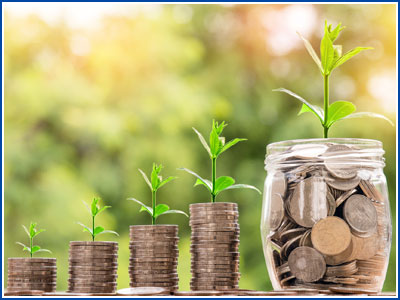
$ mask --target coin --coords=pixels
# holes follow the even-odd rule
[[[348,226],[345,221],[340,218],[334,216],[330,216],[323,219],[316,223],[312,229],[311,236],[312,243],[315,249],[325,255],[338,255],[347,250],[350,244],[351,240],[351,235],[350,230]]]
[[[117,291],[117,295],[128,296],[153,296],[170,295],[170,291],[168,289],[160,287],[137,287],[135,288],[129,288],[121,289]]]
[[[367,260],[373,257],[377,252],[379,248],[378,238],[378,234],[376,233],[370,237],[364,238],[360,238],[356,236],[353,237],[361,244],[360,249],[356,256],[357,260]]]
[[[305,282],[313,282],[317,281],[323,277],[326,270],[326,266],[324,258],[318,251],[313,248],[304,246],[294,249],[290,254],[288,260],[289,267],[291,272],[296,278],[301,280]]]
[[[224,296],[224,292],[221,291],[217,291],[209,290],[207,291],[184,291],[174,292],[174,296],[182,296],[186,297],[201,296]]]
[[[365,180],[361,180],[359,185],[364,194],[369,198],[381,203],[385,202],[384,201],[384,197],[382,195],[375,186],[374,184],[369,181]]]
[[[326,176],[325,179],[326,183],[333,188],[338,189],[336,190],[347,191],[355,188],[359,185],[360,181],[360,178],[356,176],[356,177],[349,179],[341,179],[330,176]]]
[[[321,219],[326,217],[328,212],[326,197],[321,197],[321,195],[326,195],[327,188],[325,183],[322,179],[314,177],[310,177],[298,183],[290,199],[289,210],[291,216],[298,225],[309,228]],[[318,209],[314,209],[314,207],[318,207]]]
[[[285,243],[281,250],[280,255],[281,255],[281,259],[286,260],[289,255],[295,248],[299,246],[299,242],[302,236],[300,235],[292,239]]]
[[[105,247],[103,246],[109,247],[118,248],[118,244],[117,242],[105,241],[72,241],[69,243],[70,247],[78,246],[91,247]]]
[[[7,289],[4,293],[4,296],[40,296],[44,294],[44,291],[42,290],[30,290],[12,291],[8,291]]]
[[[200,209],[201,208],[207,209],[220,210],[226,208],[238,210],[237,209],[238,206],[237,203],[225,202],[215,202],[211,203],[209,202],[207,203],[200,203],[190,204],[189,207],[190,210],[198,208]]]
[[[372,235],[376,232],[377,226],[377,213],[375,208],[373,204],[364,196],[359,194],[355,194],[350,197],[346,202],[343,209],[343,215],[345,219],[349,225],[355,235],[362,237],[367,237]]]
[[[367,295],[371,294],[375,294],[378,292],[375,290],[360,289],[356,287],[347,288],[349,287],[331,287],[328,289],[335,293],[352,294],[367,294]]]
[[[283,200],[281,194],[275,193],[271,195],[270,214],[269,212],[270,218],[269,220],[270,224],[270,230],[274,231],[279,228],[279,227],[283,220],[284,214],[284,209]]]

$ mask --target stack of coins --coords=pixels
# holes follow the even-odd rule
[[[328,143],[309,145],[296,145],[281,154],[280,167],[273,176],[268,192],[270,200],[268,210],[268,224],[269,232],[266,239],[271,250],[272,272],[277,279],[279,288],[300,287],[327,290],[332,287],[346,287],[378,290],[382,288],[385,272],[387,267],[390,241],[389,207],[384,182],[379,181],[382,176],[373,169],[368,160],[377,159],[351,145]]]
[[[32,290],[39,290],[47,292],[54,292],[56,289],[56,279],[57,275],[56,258],[8,258],[8,270],[7,291],[12,292]]]
[[[239,269],[239,237],[240,231],[238,221],[238,208],[236,203],[199,203],[190,205],[191,246],[191,270],[192,276],[191,283],[191,290],[228,290],[237,289],[240,276]]]
[[[115,293],[117,284],[117,269],[118,265],[117,261],[118,257],[118,242],[99,242],[95,241],[91,242],[83,241],[75,241],[70,242],[69,257],[69,269],[68,292],[73,293]]]
[[[171,292],[178,289],[178,283],[177,264],[179,252],[178,247],[178,225],[136,225],[130,227],[130,262],[129,266],[130,284],[131,287],[160,287],[169,289]]]

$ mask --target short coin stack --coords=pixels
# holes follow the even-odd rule
[[[8,258],[8,270],[7,291],[11,292],[31,290],[40,290],[48,292],[54,292],[56,289],[56,279],[57,275],[56,260],[55,258]]]
[[[368,159],[376,159],[355,147],[344,144],[325,143],[327,144],[315,144],[295,145],[282,154],[281,169],[275,173],[270,190],[269,225],[270,232],[267,239],[273,248],[273,269],[281,287],[299,287],[325,289],[341,287],[362,288],[378,291],[382,286],[388,258],[388,246],[390,242],[388,210],[385,194],[372,167],[368,163]]]
[[[68,292],[73,293],[100,293],[104,294],[111,293],[115,293],[117,284],[116,282],[117,278],[118,256],[118,242],[100,242],[95,241],[91,242],[81,241],[70,242],[69,261],[69,269]]]
[[[190,205],[191,246],[191,270],[192,276],[191,283],[191,290],[195,291],[204,290],[228,290],[237,289],[240,276],[239,269],[239,238],[240,230],[238,222],[238,208],[236,203],[224,203],[199,203]]]
[[[171,292],[178,290],[178,281],[177,266],[179,250],[178,249],[178,225],[135,225],[130,227],[130,262],[129,266],[130,284],[131,287],[160,287],[169,289]]]

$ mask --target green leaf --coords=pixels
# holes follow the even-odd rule
[[[146,211],[152,216],[153,216],[153,212],[152,208],[147,206],[140,201],[134,198],[129,198],[126,200],[130,200],[135,202],[141,205],[142,206],[140,210],[140,212],[145,211]]]
[[[114,234],[118,236],[120,235],[117,233],[117,232],[109,230],[105,230],[101,232],[98,234],[102,234],[109,233]]]
[[[322,124],[323,122],[324,117],[322,109],[320,107],[312,105],[304,99],[298,95],[291,91],[283,88],[280,88],[272,90],[274,91],[283,92],[288,94],[299,100],[303,103],[303,105],[307,106],[310,111],[316,115]],[[302,113],[303,107],[302,109],[299,114]]]
[[[160,215],[169,214],[182,214],[186,216],[186,217],[190,217],[184,212],[179,210],[170,210],[166,211],[159,215],[160,217]]]
[[[193,126],[192,128],[198,136],[203,146],[207,151],[210,157],[212,157],[211,151],[210,148],[207,143],[203,136],[202,137],[201,133],[197,131]]]
[[[88,232],[92,235],[93,235],[93,233],[92,229],[85,225],[79,222],[76,222],[76,223],[84,228],[83,231],[87,231]]]
[[[109,208],[111,208],[111,206],[105,206],[101,208],[100,208],[97,213],[96,215],[100,214],[100,213]]]
[[[42,249],[40,249],[35,252],[45,252],[52,253],[50,250],[41,248]]]
[[[333,123],[349,115],[355,111],[356,109],[355,105],[350,102],[344,101],[336,101],[330,105],[328,111],[328,115],[326,127],[330,128],[333,124]]]
[[[34,237],[41,233],[42,232],[47,231],[45,229],[41,229],[37,231],[36,230],[35,228],[34,236],[32,237]]]
[[[194,176],[200,180],[203,185],[208,189],[211,194],[212,190],[212,183],[211,185],[210,181],[204,179],[194,172],[186,168],[178,168],[178,170],[182,170],[185,171],[190,174]],[[197,185],[197,181],[196,184],[194,185]]]
[[[329,31],[328,29],[329,35],[329,37],[332,42],[334,42],[338,36],[341,31],[347,27],[343,26],[342,28],[341,23],[339,23],[335,28],[334,30],[330,30],[331,26],[330,24],[329,27]]]
[[[307,105],[303,104],[300,111],[299,110],[298,115],[300,115],[304,113],[309,112],[313,113],[315,115],[314,111],[310,109]],[[314,109],[318,111],[323,117],[324,115],[324,113],[322,108],[318,106],[314,105]],[[321,123],[322,124],[323,124],[323,120],[319,119]],[[319,118],[318,115],[317,117]]]
[[[227,150],[236,144],[242,141],[246,141],[248,139],[240,138],[236,138],[230,141],[226,144],[224,145],[219,154],[220,154]]]
[[[21,245],[23,247],[23,251],[27,251],[30,252],[30,248],[22,243],[20,242],[16,242],[16,244]]]
[[[216,130],[214,129],[213,129],[210,134],[210,145],[211,157],[214,158],[217,156],[219,151],[222,146],[221,147],[221,142],[218,135]]]
[[[95,228],[93,232],[94,237],[95,236],[101,233],[106,229],[102,228],[104,227],[99,226],[95,227]]]
[[[41,247],[36,245],[32,247],[31,252],[32,254],[38,251],[40,251],[41,248],[39,248]]]
[[[91,214],[92,214],[91,210],[88,205],[85,201],[82,201],[89,212]]]
[[[308,52],[314,61],[317,65],[321,73],[323,73],[324,72],[322,66],[321,62],[318,56],[314,50],[310,42],[306,39],[299,33],[297,31],[297,33],[303,41],[306,48]]]
[[[169,210],[169,206],[165,204],[158,204],[155,208],[154,217],[156,218],[160,215]]]
[[[159,166],[154,163],[153,164],[153,169],[151,175],[151,181],[152,191],[156,191],[159,185],[161,180],[160,181],[159,173],[160,173],[163,166],[161,165],[159,165]]]
[[[325,22],[325,32],[320,44],[321,62],[323,70],[324,70],[323,74],[325,75],[329,75],[330,73],[333,60],[334,56],[334,50],[332,40],[330,39],[326,21]]]
[[[150,181],[145,173],[140,169],[138,169],[142,175],[146,182],[152,191],[152,185],[151,185]]]
[[[25,231],[29,238],[30,237],[31,237],[29,232],[27,228],[23,225],[21,226],[23,227]]]
[[[395,126],[393,122],[388,118],[383,115],[371,112],[356,112],[358,113],[353,113],[341,119],[341,120],[355,118],[365,118],[363,117],[379,118],[385,120],[388,122],[393,126]]]
[[[252,189],[256,191],[260,194],[261,194],[261,191],[257,188],[253,186],[245,184],[235,184],[230,186],[225,190],[232,189]]]
[[[31,238],[34,237],[35,233],[35,228],[37,224],[36,222],[31,222],[30,224],[29,233]]]
[[[98,209],[97,205],[99,201],[99,198],[95,197],[94,197],[91,204],[91,210],[92,216],[96,216],[98,211]]]
[[[212,187],[212,182],[206,179],[202,179],[205,181],[203,182],[202,180],[198,179],[197,179],[194,185],[194,187],[199,185],[203,185],[204,186],[208,189],[210,188],[208,187]]]
[[[163,186],[167,183],[177,178],[178,177],[172,176],[171,176],[167,178],[160,182],[160,183],[157,189],[161,188]]]
[[[226,176],[222,176],[216,179],[214,191],[215,195],[219,195],[217,194],[235,183],[235,181],[232,177]]]
[[[361,52],[365,50],[374,49],[371,47],[357,47],[347,52],[341,57],[333,63],[333,65],[331,69],[332,70],[338,67],[354,56]]]

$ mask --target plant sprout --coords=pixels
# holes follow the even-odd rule
[[[15,242],[18,244],[22,246],[23,247],[23,251],[27,251],[30,253],[30,257],[32,258],[34,253],[39,252],[47,252],[51,253],[51,251],[46,249],[42,249],[41,247],[37,245],[33,245],[33,241],[34,237],[41,233],[45,231],[45,229],[43,229],[37,230],[36,227],[37,223],[35,222],[31,222],[29,227],[29,231],[23,224],[22,226],[24,229],[30,240],[30,245],[29,247],[20,242]]]
[[[201,185],[205,186],[211,194],[211,202],[216,202],[216,196],[221,192],[225,190],[233,189],[246,188],[255,190],[261,194],[261,192],[255,187],[250,185],[244,184],[235,184],[235,180],[231,177],[227,176],[216,177],[216,162],[218,157],[224,152],[236,144],[247,139],[240,138],[236,138],[232,140],[225,144],[225,138],[221,136],[223,129],[228,125],[223,122],[219,124],[213,120],[211,133],[210,134],[210,145],[208,145],[206,141],[202,135],[194,127],[193,129],[198,136],[203,146],[207,151],[211,160],[212,166],[212,180],[210,181],[201,177],[194,172],[188,169],[184,168],[180,168],[179,170],[183,170],[189,173],[197,178],[194,186]]]
[[[321,41],[320,48],[320,59],[317,55],[309,41],[307,40],[298,33],[311,57],[317,65],[323,77],[324,83],[324,108],[311,104],[300,96],[289,90],[282,88],[276,89],[272,91],[284,92],[294,97],[303,103],[302,107],[298,115],[308,112],[312,113],[319,119],[324,131],[324,138],[328,138],[328,132],[331,126],[338,121],[353,118],[371,117],[383,119],[394,125],[389,119],[382,115],[370,112],[355,112],[356,108],[353,103],[346,101],[336,101],[329,105],[329,79],[332,71],[340,66],[352,57],[365,50],[374,49],[370,47],[356,47],[342,55],[342,46],[333,44],[337,38],[339,34],[345,27],[340,23],[334,28],[325,21],[324,35]]]
[[[165,185],[167,183],[177,178],[178,177],[170,176],[163,180],[160,174],[163,167],[160,163],[160,165],[153,163],[153,168],[151,173],[150,180],[144,172],[140,168],[139,170],[150,189],[152,193],[152,207],[147,206],[140,201],[134,198],[129,198],[127,199],[135,202],[141,205],[140,212],[145,211],[151,215],[152,221],[152,225],[156,225],[156,219],[160,216],[166,214],[170,214],[175,213],[182,214],[188,217],[188,216],[185,212],[178,210],[171,210],[168,205],[164,204],[157,204],[156,200],[156,196],[158,189]]]
[[[84,228],[83,231],[86,231],[90,233],[92,237],[92,241],[94,241],[96,236],[100,234],[109,233],[110,233],[114,234],[118,236],[118,233],[114,231],[109,230],[105,230],[103,227],[99,226],[95,227],[95,217],[102,212],[107,209],[111,207],[112,206],[105,206],[101,208],[98,204],[100,200],[100,198],[94,197],[91,204],[91,205],[90,209],[89,206],[84,202],[85,205],[91,215],[92,219],[92,228],[89,227],[79,222],[76,223],[78,224]]]

